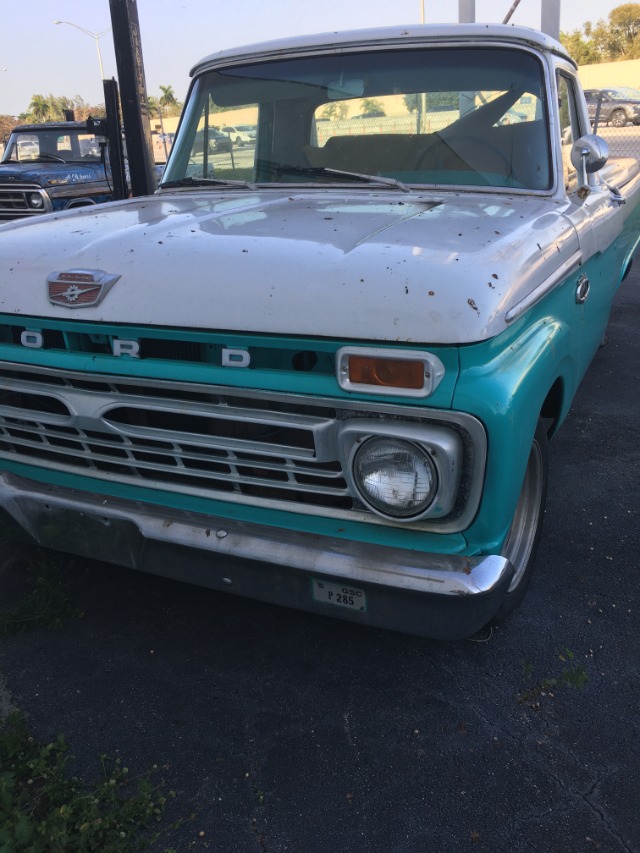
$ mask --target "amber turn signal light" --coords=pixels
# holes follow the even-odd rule
[[[348,360],[349,379],[351,383],[401,389],[421,389],[424,385],[424,364],[420,361],[400,360],[351,355]]]
[[[341,347],[336,354],[336,379],[344,391],[395,396],[425,397],[433,393],[444,376],[445,370],[442,361],[433,353],[405,349],[356,347]]]

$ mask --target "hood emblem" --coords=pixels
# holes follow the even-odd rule
[[[79,308],[96,306],[103,300],[111,288],[121,276],[117,274],[110,274],[101,270],[79,269],[53,272],[47,277],[48,296],[49,300],[52,304],[73,308]]]

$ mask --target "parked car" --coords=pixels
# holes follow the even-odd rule
[[[254,125],[237,125],[237,129],[247,134],[251,142],[255,142],[257,135],[257,127]]]
[[[247,144],[249,144],[255,140],[255,133],[253,140],[248,133],[239,127],[229,126],[225,126],[221,128],[221,132],[229,136],[233,144],[240,146]]]
[[[232,140],[227,134],[217,129],[211,129],[209,132],[209,146],[214,148],[215,151],[220,152],[231,151],[232,147]]]
[[[574,395],[605,334],[611,303],[640,240],[640,164],[633,158],[610,158],[606,141],[593,133],[576,66],[561,44],[528,28],[480,24],[456,24],[315,35],[211,54],[193,67],[194,79],[163,181],[156,193],[74,213],[0,225],[0,542],[4,527],[44,546],[350,621],[443,639],[459,639],[509,615],[523,598],[531,578],[545,513],[549,445],[570,410]],[[255,103],[261,146],[249,165],[209,154],[227,135],[211,127],[212,103],[238,109]],[[315,122],[343,91],[345,108],[357,97],[381,101],[389,117],[379,134],[376,122],[332,122],[320,143]],[[446,127],[407,123],[406,95],[451,96]],[[499,123],[512,110],[526,114],[527,120]],[[603,498],[615,492],[616,482],[601,483]]]
[[[640,90],[628,87],[620,87],[616,88],[596,89],[584,90],[591,122],[595,120],[599,103],[600,103],[599,124],[610,124],[615,127],[623,127],[630,122],[636,125],[640,125]]]
[[[230,152],[232,149],[232,142],[229,136],[222,132],[217,128],[210,127],[207,132],[208,146],[209,153],[224,152]],[[196,134],[192,151],[192,155],[196,156],[203,153],[204,145],[204,130],[199,130]]]

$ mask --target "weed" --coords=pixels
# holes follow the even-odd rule
[[[533,665],[531,662],[524,660],[521,661],[523,680],[525,683],[531,680],[533,673]]]
[[[580,690],[585,686],[588,681],[588,674],[584,665],[574,663],[575,654],[568,649],[565,649],[557,654],[560,661],[567,662],[567,666],[563,668],[557,680],[558,686],[564,687],[568,687]]]
[[[13,713],[7,719],[0,737],[0,853],[90,853],[125,853],[148,846],[157,841],[158,835],[151,832],[152,825],[161,819],[166,801],[158,785],[153,785],[149,773],[132,779],[119,760],[113,761],[102,755],[100,781],[92,786],[66,774],[67,748],[63,736],[44,746],[35,741],[29,734],[24,718],[18,713]]]
[[[583,664],[575,663],[575,654],[570,650],[565,648],[557,652],[558,660],[566,664],[557,676],[543,678],[537,685],[521,694],[520,701],[533,704],[536,708],[539,704],[538,698],[544,696],[554,696],[553,691],[566,688],[579,690],[583,689],[588,681],[588,674],[586,668]],[[533,666],[529,661],[521,661],[524,681],[530,681],[533,674]]]

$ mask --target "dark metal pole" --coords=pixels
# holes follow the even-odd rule
[[[132,195],[139,196],[151,193],[155,190],[156,184],[142,50],[136,0],[109,0],[114,41],[114,47],[119,79],[120,95]]]
[[[103,81],[106,115],[107,136],[109,153],[109,161],[113,191],[113,198],[117,200],[126,198],[128,194],[124,155],[122,141],[122,127],[120,119],[120,109],[117,82],[113,79]]]

